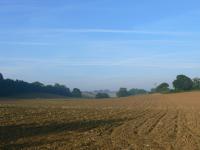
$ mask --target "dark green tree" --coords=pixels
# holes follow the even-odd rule
[[[117,91],[117,96],[120,97],[124,97],[129,96],[129,94],[127,90],[127,88],[120,88],[118,92]]]
[[[196,89],[200,89],[200,78],[194,78],[193,81],[193,88]]]
[[[179,75],[175,78],[177,79],[173,81],[173,85],[175,89],[175,90],[180,91],[184,91],[191,90],[193,87],[193,81],[188,77],[184,75]]]
[[[68,88],[64,85],[63,85],[56,83],[53,88],[53,91],[55,94],[67,96],[71,96],[71,93],[69,88]]]
[[[146,93],[148,92],[143,89],[138,89],[132,88],[134,89],[131,89],[128,91],[129,95],[139,95],[148,94]]]
[[[81,93],[80,89],[76,88],[74,88],[72,92],[72,96],[75,97],[82,97],[82,91]]]
[[[169,88],[169,84],[164,82],[165,83],[162,83],[156,87],[156,92],[160,92],[163,93],[164,91],[164,93],[169,91],[170,89]]]
[[[110,96],[106,93],[97,93],[95,97],[99,99],[104,98],[110,98]]]
[[[156,88],[151,88],[150,93],[155,93],[156,92]]]
[[[0,72],[0,80],[3,80],[4,79],[2,74]]]
[[[40,87],[44,87],[44,84],[39,82],[33,82],[32,85]]]

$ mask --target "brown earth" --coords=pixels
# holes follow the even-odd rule
[[[71,149],[104,149],[115,150],[119,149],[154,150],[196,150],[200,149],[200,92],[187,92],[189,93],[169,94],[164,95],[158,94],[151,95],[105,100],[51,100],[34,100],[2,101],[0,103],[0,149]]]

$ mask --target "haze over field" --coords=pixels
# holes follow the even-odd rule
[[[177,74],[186,74],[191,77],[200,76],[200,50],[199,40],[200,36],[200,16],[199,1],[195,0],[188,1],[184,0],[172,0],[164,1],[156,0],[146,1],[136,0],[132,1],[96,0],[78,0],[74,1],[68,0],[60,0],[56,1],[52,0],[45,1],[35,0],[18,0],[12,1],[0,0],[0,50],[1,54],[0,59],[0,70],[6,77],[14,79],[20,79],[31,82],[34,81],[40,81],[48,84],[58,82],[66,85],[70,87],[78,87],[82,90],[109,89],[115,90],[122,86],[129,88],[135,87],[149,89],[154,86],[155,83],[172,81]]]

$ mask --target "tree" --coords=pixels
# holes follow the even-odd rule
[[[120,88],[118,92],[117,91],[117,96],[120,97],[124,97],[129,96],[129,94],[126,88]]]
[[[200,89],[200,78],[194,78],[193,81],[193,88],[196,89]]]
[[[81,93],[80,89],[76,88],[74,88],[72,92],[72,96],[75,97],[82,97],[82,91]]]
[[[2,74],[0,72],[0,80],[3,80],[4,79]]]
[[[173,81],[173,85],[175,89],[176,90],[180,91],[184,91],[191,90],[193,87],[193,81],[188,77],[184,75],[179,75],[175,78],[177,79]]]
[[[39,82],[33,82],[32,85],[39,87],[44,87],[44,84]]]
[[[66,96],[71,96],[71,93],[69,88],[68,88],[64,85],[63,85],[56,83],[53,88],[54,89],[52,89],[54,94],[56,94]]]
[[[97,93],[95,97],[99,99],[104,98],[110,98],[110,96],[106,93]]]
[[[162,83],[156,87],[156,92],[162,92],[160,93],[164,92],[168,92],[169,90],[169,84],[164,82],[165,83]]]
[[[143,89],[138,89],[132,88],[134,89],[131,89],[128,91],[129,95],[139,95],[148,94],[146,93],[148,92]]]
[[[156,92],[156,88],[151,88],[150,93],[155,93]]]

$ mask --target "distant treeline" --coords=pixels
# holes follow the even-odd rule
[[[129,90],[126,89],[128,88],[120,88],[118,92],[116,94],[117,97],[123,97],[130,96],[141,95],[148,94],[148,91],[147,91],[143,89],[139,89],[133,88]],[[106,93],[101,92],[103,93],[98,93],[96,96],[96,98],[100,98],[98,99],[103,98],[109,98],[110,96]]]
[[[165,82],[164,82],[160,84],[154,88],[152,88],[150,92],[144,91],[146,90],[139,89],[135,89],[127,90],[127,88],[120,88],[118,92],[117,91],[117,96],[120,97],[124,97],[134,95],[144,94],[151,93],[169,93],[180,92],[196,90],[200,90],[200,78],[196,77],[197,78],[192,79],[185,75],[177,75],[176,79],[172,82],[173,88],[170,88],[169,84]]]
[[[130,96],[141,95],[148,94],[148,91],[147,91],[143,89],[139,89],[133,88],[129,90],[126,89],[128,88],[120,88],[118,92],[116,93],[117,97],[123,97]]]
[[[0,72],[0,96],[3,97],[17,95],[21,94],[34,93],[45,93],[52,94],[69,97],[81,97],[82,95],[81,91],[77,88],[74,88],[72,91],[64,85],[61,85],[57,83],[54,85],[45,85],[39,82],[36,82],[30,83],[20,80],[4,79],[2,74]]]
[[[21,94],[36,93],[42,93],[53,94],[61,96],[70,97],[82,97],[82,93],[78,88],[74,88],[72,91],[64,85],[59,84],[57,83],[53,85],[45,85],[39,82],[36,82],[30,83],[20,80],[4,79],[2,74],[0,72],[0,97],[13,96]],[[134,88],[129,90],[126,89],[128,88],[120,88],[116,93],[117,97],[123,97],[137,95],[141,95],[151,93],[169,93],[187,91],[196,90],[200,90],[200,78],[196,78],[192,79],[184,75],[178,75],[174,81],[172,82],[173,88],[170,89],[169,84],[165,82],[164,82],[160,84],[156,87],[151,89],[151,91],[149,92],[143,89],[138,89]],[[110,97],[108,93],[102,92],[100,92],[96,94],[96,98],[108,98]]]

